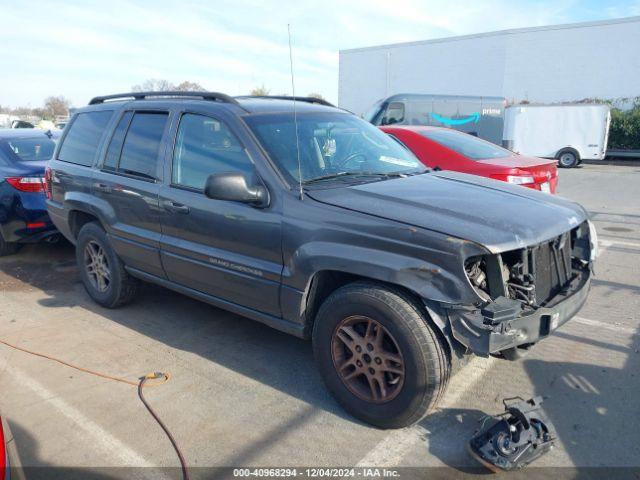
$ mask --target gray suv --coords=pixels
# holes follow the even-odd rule
[[[318,367],[327,386],[341,405],[356,417],[383,428],[400,427],[417,421],[440,399],[457,359],[469,354],[515,358],[571,318],[586,301],[595,253],[595,233],[583,208],[567,200],[506,183],[458,173],[428,170],[407,150],[372,125],[325,102],[311,98],[233,97],[218,93],[150,92],[97,97],[73,115],[46,173],[48,210],[55,225],[76,247],[77,263],[88,294],[99,304],[113,309],[134,299],[139,280],[153,282],[300,337],[311,338]]]

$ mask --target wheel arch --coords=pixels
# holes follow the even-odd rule
[[[68,213],[67,219],[72,243],[76,241],[81,228],[87,223],[94,221],[98,222],[105,231],[110,223],[109,218],[116,218],[111,206],[103,200],[88,194],[76,192],[70,192],[65,198],[64,203],[65,209]]]
[[[408,286],[386,281],[373,277],[340,270],[320,270],[313,275],[304,296],[301,315],[304,322],[304,338],[310,338],[316,316],[320,307],[329,296],[340,288],[351,283],[364,282],[375,284],[387,289],[399,292],[410,299],[448,347],[449,358],[457,347],[453,344],[448,323],[439,303],[424,298],[416,291]]]

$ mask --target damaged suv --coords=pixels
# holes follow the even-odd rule
[[[356,417],[383,428],[398,427],[418,421],[442,396],[456,359],[466,354],[515,356],[546,337],[575,314],[586,301],[596,249],[595,232],[584,209],[573,202],[501,182],[459,173],[428,170],[408,151],[374,126],[319,99],[238,97],[202,92],[140,92],[93,98],[88,107],[76,111],[45,174],[49,214],[57,227],[75,246],[82,281],[91,298],[105,307],[117,307],[135,298],[139,280],[153,282],[300,337],[311,338],[318,367],[327,386],[341,405]]]

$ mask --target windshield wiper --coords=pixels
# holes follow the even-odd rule
[[[344,171],[331,174],[321,176],[310,179],[303,182],[305,184],[310,184],[326,180],[330,180],[345,177],[366,177],[389,178],[399,178],[407,176],[413,173],[395,172],[383,173],[385,172],[359,172],[357,171],[347,172]]]

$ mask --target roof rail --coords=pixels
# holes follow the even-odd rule
[[[186,91],[147,91],[145,92],[133,92],[94,97],[90,100],[89,105],[101,104],[111,100],[124,100],[128,99],[139,100],[163,97],[178,97],[201,98],[205,100],[215,101],[239,105],[238,101],[234,98],[225,94],[216,92]]]
[[[293,96],[279,95],[275,96],[267,95],[250,95],[248,96],[240,96],[235,98],[244,98],[248,99],[252,98],[265,99],[292,100],[295,100],[300,102],[313,103],[331,107],[338,108],[326,100],[314,97]]]

